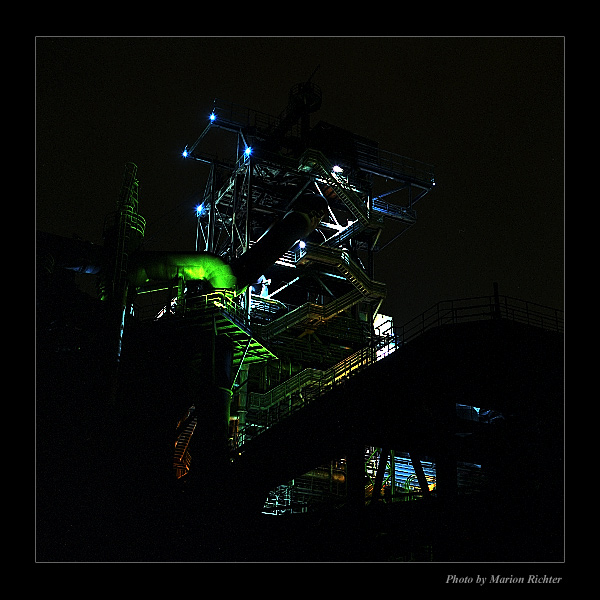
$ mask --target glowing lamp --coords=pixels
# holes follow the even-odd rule
[[[251,147],[247,147],[245,150],[245,154],[247,157],[251,155],[252,151],[252,149]]]
[[[182,153],[182,156],[185,158],[187,158],[188,154],[188,152],[186,148]]]
[[[336,173],[342,173],[343,171],[343,170],[340,166],[336,165],[333,168],[333,172]]]
[[[213,122],[216,118],[216,114],[213,112],[212,112],[209,117],[210,121]]]
[[[304,249],[306,247],[306,243],[304,241],[300,241],[299,243],[299,247],[300,249]]]

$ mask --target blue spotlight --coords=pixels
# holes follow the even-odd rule
[[[185,158],[187,158],[188,154],[188,152],[187,148],[182,152],[182,156]]]
[[[247,147],[245,150],[245,154],[247,157],[251,155],[252,151],[252,149],[251,147]]]
[[[198,205],[197,205],[195,210],[196,212],[196,216],[202,216],[204,213],[204,207],[203,203]]]
[[[213,112],[212,112],[209,117],[210,121],[213,122],[216,118],[216,114]]]

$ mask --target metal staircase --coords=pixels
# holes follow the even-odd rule
[[[335,248],[307,243],[304,248],[299,249],[297,263],[304,264],[311,262],[326,265],[335,269],[351,283],[362,294],[365,299],[374,300],[386,297],[386,287],[384,283],[378,282],[370,279],[363,269],[351,258],[348,252],[340,248]]]
[[[367,207],[363,199],[353,190],[340,180],[334,171],[334,167],[322,152],[309,148],[302,155],[299,160],[299,166],[300,170],[308,172],[316,172],[335,192],[349,210],[358,220],[365,227],[369,225],[369,216]]]
[[[338,382],[372,364],[376,361],[376,356],[372,348],[367,347],[359,350],[328,369],[323,370],[308,368],[301,371],[284,382],[265,393],[261,394],[255,392],[250,395],[252,407],[261,410],[266,410],[276,405],[296,392],[303,391],[307,397],[311,399],[324,393]]]
[[[306,329],[315,329],[319,324],[324,323],[361,301],[363,297],[359,290],[351,290],[347,293],[326,305],[319,305],[311,303],[307,303],[276,319],[265,325],[259,326],[258,331],[261,337],[267,340],[271,339],[292,328],[301,325]]]

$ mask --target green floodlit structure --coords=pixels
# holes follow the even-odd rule
[[[156,252],[144,248],[145,220],[139,213],[137,167],[127,163],[118,207],[105,219],[103,247],[38,232],[38,376],[48,382],[38,400],[39,411],[53,433],[40,442],[41,462],[53,492],[39,504],[49,540],[40,545],[46,555],[71,558],[68,547],[87,560],[479,560],[511,557],[510,535],[536,540],[519,548],[526,560],[558,555],[557,534],[537,538],[532,524],[560,513],[547,499],[561,494],[562,313],[499,295],[442,302],[401,328],[381,311],[388,291],[376,275],[377,254],[416,223],[415,203],[435,188],[432,166],[380,149],[378,143],[321,121],[311,126],[311,117],[321,106],[321,90],[309,80],[290,89],[288,105],[277,118],[217,99],[198,138],[182,152],[193,177],[202,176],[206,183],[197,215],[195,248]],[[512,501],[516,478],[535,490],[536,518],[525,510],[508,526],[501,507]],[[84,524],[64,529],[49,524],[58,504],[64,512],[88,506]],[[74,294],[64,275],[97,278],[98,300]],[[484,538],[487,520],[503,523],[490,545]],[[57,430],[75,451],[62,453],[54,442]],[[469,544],[457,544],[456,531],[468,532]],[[93,519],[99,532],[90,538],[88,525]]]

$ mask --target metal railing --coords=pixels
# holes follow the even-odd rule
[[[309,404],[329,391],[343,384],[353,375],[372,365],[377,360],[375,350],[369,346],[358,351],[326,370],[322,371],[315,369],[305,369],[285,382],[264,394],[252,393],[250,397],[250,408],[249,419],[250,423],[240,430],[239,444],[241,445]]]
[[[280,120],[279,118],[235,103],[218,98],[214,101],[213,113],[215,117],[213,125],[218,126],[223,122],[229,125],[245,128],[254,127],[261,131],[273,129],[279,124]]]
[[[379,198],[373,198],[372,203],[372,210],[383,214],[390,217],[410,223],[416,223],[416,212],[414,209],[395,205],[384,201]]]
[[[427,330],[444,325],[495,319],[504,319],[521,323],[560,333],[564,332],[564,311],[506,296],[497,296],[493,295],[454,300],[441,301],[410,321],[399,327],[394,327],[396,340],[399,345],[404,344],[421,335]]]
[[[191,317],[203,314],[212,314],[215,310],[228,315],[231,320],[243,328],[248,328],[250,324],[248,315],[245,309],[238,301],[232,291],[224,289],[211,292],[207,294],[186,294],[178,299],[176,295],[177,289],[175,285],[160,287],[139,292],[140,296],[134,304],[134,313],[138,320],[143,321],[155,320],[173,315],[184,315]],[[143,301],[150,296],[149,300]]]
[[[339,180],[329,159],[321,152],[308,147],[299,159],[299,165],[301,170],[316,170],[328,185],[330,185],[345,205],[356,218],[365,226],[369,224],[368,210],[362,198],[353,190],[346,185],[343,181]]]
[[[306,243],[304,248],[298,248],[295,252],[295,259],[297,263],[304,259],[328,265],[333,267],[361,292],[364,296],[374,298],[381,298],[386,296],[386,284],[373,280],[369,277],[362,267],[351,258],[348,252],[340,248],[333,248],[323,245],[319,245],[310,243]]]
[[[229,290],[216,290],[211,293],[185,297],[184,309],[187,315],[193,315],[195,311],[206,313],[213,309],[226,314],[237,324],[243,328],[249,328],[249,319],[248,314],[245,308],[239,304],[233,292]]]
[[[356,148],[359,165],[363,168],[374,172],[381,175],[393,175],[398,177],[405,176],[429,186],[434,184],[434,167],[430,164],[374,147],[360,142],[356,142]]]
[[[341,312],[349,308],[361,300],[362,296],[358,290],[352,290],[326,305],[319,305],[311,303],[306,303],[267,324],[262,326],[262,335],[266,338],[270,339],[299,324],[307,325],[311,323],[323,323],[331,319]]]
[[[384,335],[379,336],[375,347],[365,347],[326,370],[306,369],[264,394],[251,393],[252,422],[241,431],[240,443],[247,441],[299,410],[343,382],[427,331],[442,326],[470,322],[501,319],[509,320],[560,333],[564,332],[564,311],[505,296],[492,295],[439,302],[404,325],[387,330]]]
[[[263,394],[257,393],[251,393],[251,407],[261,410],[266,410],[280,403],[296,392],[303,392],[302,403],[308,398],[320,396],[355,373],[376,362],[374,349],[366,347],[352,354],[328,369],[322,370],[311,368],[304,369],[281,384]]]

